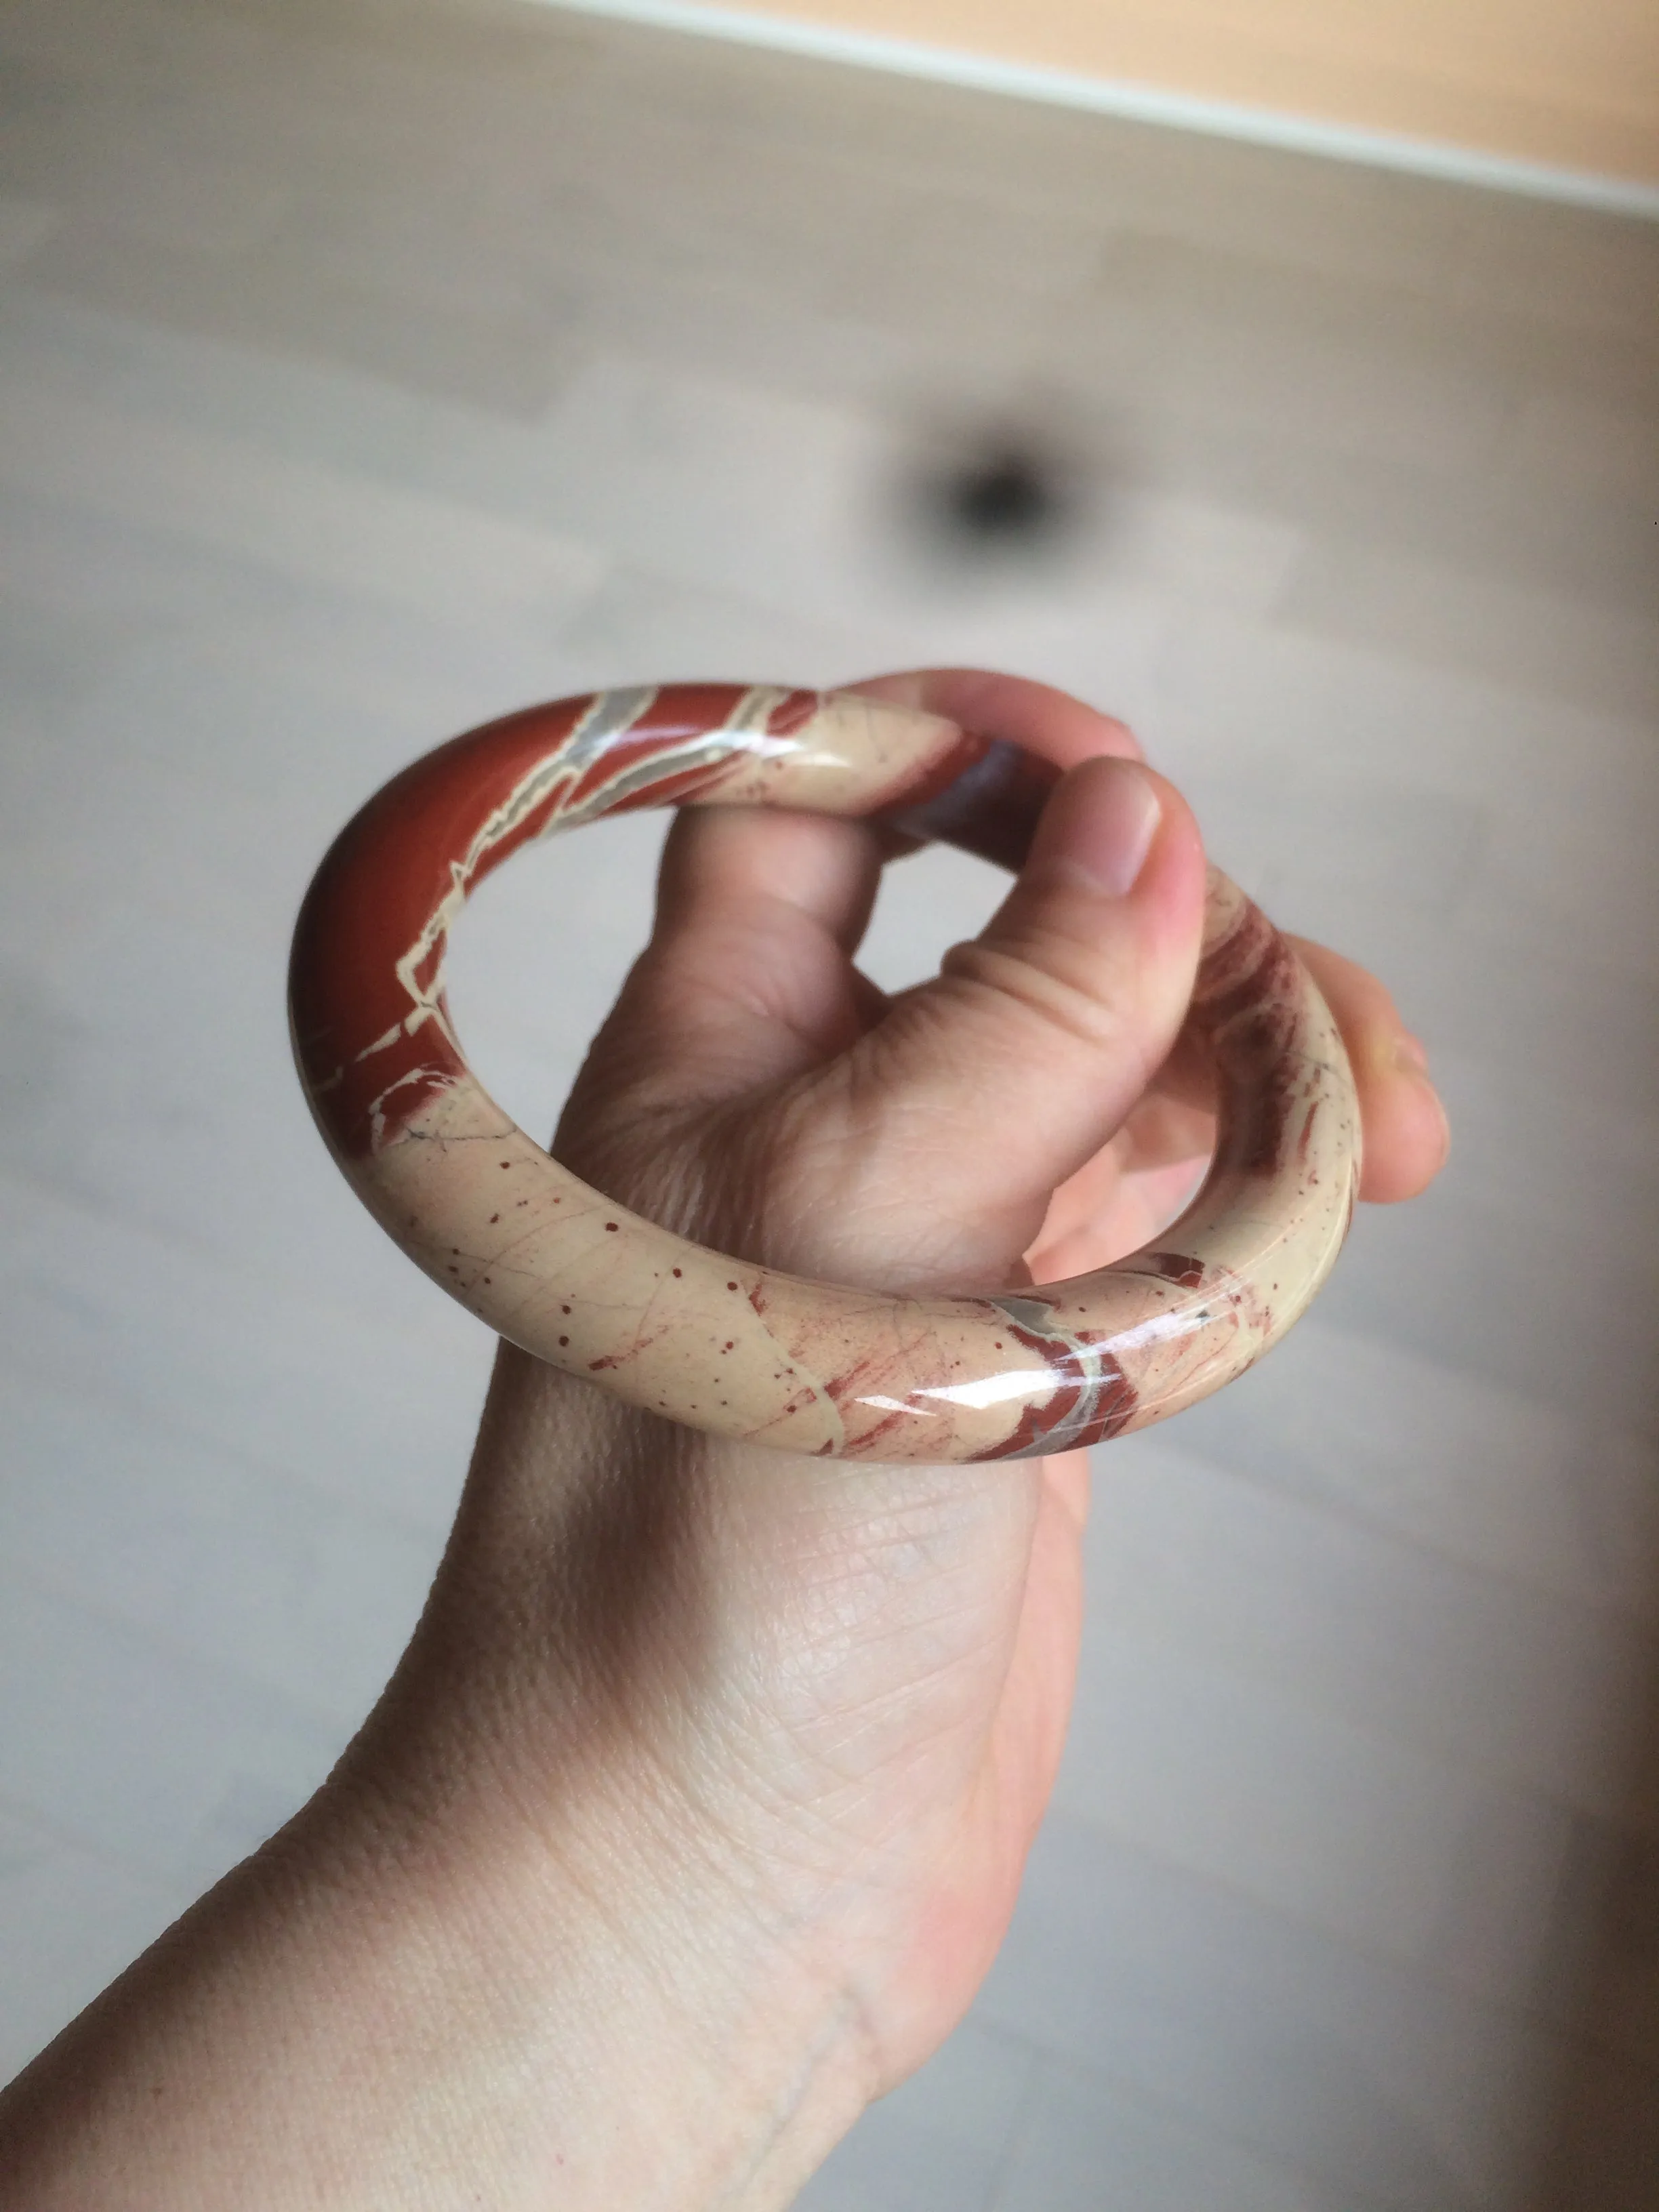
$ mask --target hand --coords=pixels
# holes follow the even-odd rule
[[[939,1468],[792,1462],[669,1428],[504,1347],[456,1528],[422,1627],[388,1693],[328,1790],[194,1940],[233,1959],[281,1898],[284,1937],[342,1898],[392,1932],[365,1950],[361,1994],[307,2061],[307,2136],[346,2160],[377,2142],[396,2166],[331,2203],[428,2202],[398,2182],[420,2141],[425,2174],[463,2174],[495,2204],[781,2205],[862,2106],[927,2058],[966,2008],[1001,1938],[1060,1757],[1076,1662],[1087,1457]],[[1040,685],[937,671],[866,686],[1024,744],[1069,768],[1005,904],[934,981],[888,1001],[854,965],[884,856],[874,832],[846,820],[714,810],[682,814],[667,836],[655,933],[574,1086],[555,1149],[590,1182],[700,1241],[795,1272],[908,1291],[1075,1273],[1131,1248],[1174,1209],[1207,1143],[1201,1073],[1169,1057],[1191,984],[1201,918],[1204,855],[1189,811],[1118,725]],[[1309,946],[1359,1079],[1369,1197],[1409,1196],[1441,1164],[1445,1122],[1386,992],[1350,963]],[[196,2082],[251,2032],[241,1978],[221,1966],[175,2010]],[[378,2072],[351,2035],[362,2015],[384,2021],[402,2057]],[[317,1972],[300,1937],[286,2017]]]
[[[475,1631],[480,1591],[514,1590],[508,1618],[527,1619],[556,1586],[562,1639],[550,1651],[508,1638],[494,1698],[517,1711],[599,1668],[611,1688],[616,1759],[676,1809],[677,1850],[695,1834],[772,1931],[772,1977],[822,1978],[863,2099],[901,2080],[935,2048],[967,2005],[1000,1940],[1061,1751],[1078,1641],[1087,1456],[938,1469],[794,1462],[710,1443],[606,1408],[636,1473],[626,1486],[596,1462],[580,1477],[583,1544],[545,1540],[546,1434],[580,1389],[511,1349],[504,1352],[444,1601]],[[805,1274],[906,1291],[991,1285],[1097,1265],[1138,1243],[1200,1170],[1210,1135],[1193,1070],[1162,1068],[1184,1013],[1200,933],[1204,857],[1191,813],[1120,726],[1042,686],[963,672],[930,672],[867,687],[1027,744],[1073,769],[1047,812],[1028,866],[978,940],[948,955],[941,977],[888,1001],[854,964],[884,860],[877,836],[856,822],[732,810],[682,813],[665,842],[655,933],[575,1084],[554,1148],[568,1165],[619,1200],[712,1246]],[[1402,1197],[1431,1177],[1445,1150],[1444,1121],[1385,991],[1351,963],[1308,947],[1355,1061],[1365,1129],[1367,1194]],[[1124,896],[1090,886],[1117,881],[1139,866]]]

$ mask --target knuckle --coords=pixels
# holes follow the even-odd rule
[[[1126,1026],[1121,1010],[1082,981],[1065,974],[1060,968],[1025,957],[1002,946],[975,939],[952,947],[943,961],[940,973],[954,986],[1016,1012],[1022,1022],[1050,1036],[1059,1036],[1096,1054],[1122,1051],[1126,1043]]]

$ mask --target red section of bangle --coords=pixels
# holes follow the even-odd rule
[[[728,722],[746,695],[740,685],[678,685],[659,690],[642,713],[588,759],[514,806],[538,769],[554,763],[592,702],[580,697],[514,714],[439,746],[390,781],[349,823],[326,855],[301,909],[292,956],[290,1003],[295,1012],[295,1048],[318,1115],[333,1146],[349,1157],[363,1155],[392,1134],[465,1066],[448,1024],[439,984],[449,922],[458,904],[519,848],[544,834],[556,816],[682,803],[720,775],[722,763],[631,781],[643,769]],[[763,735],[785,737],[811,717],[817,695],[795,691],[772,711]],[[597,805],[607,786],[623,786],[611,806]]]

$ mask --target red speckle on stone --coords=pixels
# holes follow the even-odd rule
[[[1298,1164],[1305,1164],[1309,1158],[1312,1134],[1318,1112],[1318,1102],[1315,1101],[1309,1108],[1297,1145],[1296,1158]]]

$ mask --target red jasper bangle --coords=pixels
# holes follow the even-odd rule
[[[544,1360],[691,1426],[805,1454],[939,1462],[1025,1456],[1098,1442],[1167,1417],[1239,1375],[1304,1312],[1332,1267],[1352,1218],[1359,1170],[1358,1119],[1351,1071],[1328,1008],[1289,945],[1234,884],[1212,872],[1203,955],[1188,1022],[1210,1048],[1218,1072],[1218,1139],[1214,1163],[1195,1200],[1153,1248],[1070,1281],[994,1294],[908,1298],[809,1281],[706,1250],[631,1214],[580,1182],[517,1127],[473,1076],[450,1024],[441,981],[448,929],[474,886],[522,844],[615,811],[659,804],[759,804],[872,817],[1018,867],[1057,769],[1038,757],[933,716],[852,695],[690,684],[610,691],[522,711],[440,746],[386,785],[340,834],[308,890],[293,944],[289,1003],[296,1060],[315,1119],[342,1169],[380,1224],[428,1274],[499,1333]]]

